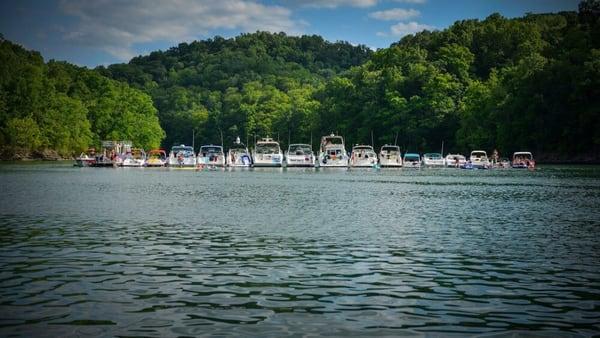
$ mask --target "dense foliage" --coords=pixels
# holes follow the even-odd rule
[[[45,64],[39,53],[26,50],[0,37],[0,144],[5,152],[17,149],[26,151],[36,151],[44,149],[51,149],[63,156],[70,156],[91,146],[98,146],[102,139],[128,139],[143,147],[157,147],[165,135],[159,124],[156,109],[148,95],[124,83],[107,78],[94,71],[74,66],[68,63],[51,61]]]
[[[44,63],[38,53],[27,51],[2,39],[0,54],[0,142],[9,145],[56,149],[64,153],[83,148],[105,138],[129,138],[142,147],[154,147],[166,136],[162,142],[165,147],[180,143],[190,144],[195,132],[195,143],[229,143],[237,136],[252,143],[256,137],[272,136],[286,142],[307,142],[334,131],[347,137],[347,143],[370,143],[373,136],[376,146],[397,142],[404,150],[423,151],[439,150],[443,141],[446,151],[467,152],[475,148],[500,150],[504,155],[517,150],[530,150],[549,158],[600,157],[600,1],[582,1],[579,11],[553,14],[531,14],[510,20],[495,13],[484,20],[462,20],[442,31],[424,32],[407,36],[390,47],[373,52],[363,46],[353,46],[345,42],[330,43],[317,36],[293,37],[262,32],[225,39],[220,37],[189,43],[135,58],[128,63],[88,70],[60,62]]]

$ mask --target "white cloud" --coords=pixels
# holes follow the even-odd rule
[[[424,24],[420,24],[416,22],[412,21],[407,23],[400,22],[390,27],[390,33],[380,32],[375,33],[378,36],[390,36],[401,37],[407,35],[416,33],[425,30],[433,30],[437,28],[434,26]]]
[[[244,0],[179,0],[171,1],[147,0],[131,0],[127,1],[111,0],[86,1],[70,0],[61,0],[60,7],[63,12],[79,19],[74,29],[64,35],[65,39],[97,47],[124,61],[137,54],[133,49],[134,44],[150,43],[156,41],[178,42],[196,39],[210,34],[211,31],[219,29],[237,29],[247,32],[259,30],[275,32],[285,31],[290,34],[298,34],[303,23],[292,20],[290,9],[279,6],[266,5]]]
[[[359,7],[364,8],[371,7],[377,4],[378,0],[306,0],[297,2],[301,5],[305,7],[322,8],[334,8],[347,6],[348,7]]]
[[[399,3],[416,4],[422,4],[426,3],[427,0],[392,0],[395,2]]]
[[[380,20],[388,21],[389,20],[405,20],[419,16],[420,12],[418,10],[412,9],[393,8],[393,9],[384,10],[375,12],[369,13],[369,17]]]

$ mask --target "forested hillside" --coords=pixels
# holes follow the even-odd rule
[[[339,73],[364,63],[372,52],[364,46],[353,46],[344,42],[330,43],[317,36],[292,37],[282,33],[276,34],[259,32],[252,34],[244,34],[232,39],[217,38],[181,44],[164,52],[154,52],[147,56],[134,58],[127,64],[112,65],[107,68],[98,68],[99,72],[112,78],[125,81],[147,92],[152,96],[158,110],[161,123],[167,135],[164,145],[168,147],[174,144],[185,143],[191,144],[192,130],[196,130],[196,143],[221,143],[221,133],[227,145],[238,135],[244,140],[267,135],[287,141],[289,135],[296,140],[309,141],[311,130],[317,135],[323,126],[319,118],[319,103],[313,95],[315,91]]]
[[[49,150],[57,156],[67,157],[86,149],[90,146],[98,146],[101,139],[130,139],[137,145],[147,148],[158,146],[165,135],[159,124],[157,112],[150,97],[142,91],[132,88],[127,84],[104,77],[97,72],[62,62],[51,61],[46,64],[39,53],[27,50],[0,37],[0,143],[4,158],[30,157],[32,152],[41,152]]]
[[[549,160],[600,159],[600,1],[583,1],[578,11],[553,14],[532,14],[510,20],[495,13],[484,20],[462,20],[443,30],[407,36],[390,47],[374,52],[363,46],[328,42],[317,36],[291,36],[261,32],[225,39],[221,37],[181,44],[168,50],[134,58],[130,62],[89,70],[53,60],[45,65],[40,55],[1,39],[0,54],[0,143],[5,146],[56,149],[63,155],[75,152],[104,138],[128,138],[146,148],[192,142],[192,132],[196,135],[195,143],[229,143],[237,136],[252,143],[255,137],[271,136],[280,139],[283,143],[317,141],[321,135],[334,131],[347,137],[347,143],[370,143],[373,134],[376,146],[397,141],[403,149],[421,152],[439,150],[443,141],[446,150],[466,153],[475,147],[491,151],[495,148],[505,155],[517,150],[530,150]]]

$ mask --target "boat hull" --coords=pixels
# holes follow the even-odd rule
[[[314,167],[315,165],[315,160],[313,156],[308,157],[302,156],[292,156],[288,155],[285,160],[284,162],[286,167]]]

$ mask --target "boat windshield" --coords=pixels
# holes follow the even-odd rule
[[[382,147],[381,151],[386,151],[390,153],[393,152],[399,152],[399,147],[393,146],[385,146],[383,147]]]
[[[291,144],[288,149],[288,153],[292,155],[308,155],[312,154],[312,150],[310,146],[311,145],[303,144]]]
[[[418,155],[414,154],[407,154],[404,159],[406,160],[404,161],[419,161],[420,159],[420,157]]]
[[[165,159],[166,157],[164,153],[162,152],[151,152],[148,156],[149,159]]]
[[[323,152],[325,148],[328,148],[332,146],[336,146],[340,147],[344,145],[343,138],[340,136],[325,136],[327,137],[323,137],[321,143],[321,148]]]
[[[200,152],[204,154],[211,153],[222,153],[222,148],[219,146],[202,146],[200,150]]]
[[[371,151],[373,150],[372,147],[368,146],[355,146],[353,149],[353,151]]]
[[[229,151],[233,153],[247,153],[247,150],[244,145],[239,145],[238,143],[238,145],[231,147]]]
[[[185,147],[178,146],[177,147],[173,147],[172,150],[173,153],[176,154],[182,153],[184,157],[190,157],[194,155],[192,147],[188,147],[184,146]]]
[[[513,155],[513,159],[516,160],[532,160],[533,158],[532,154],[530,153],[516,153]]]
[[[458,159],[459,160],[465,160],[465,156],[461,155],[456,155],[450,154],[445,158],[452,160]]]
[[[476,158],[480,158],[487,157],[487,154],[485,152],[481,151],[473,151],[471,154],[472,157]]]
[[[279,153],[279,145],[276,143],[260,143],[256,145],[256,153],[259,154],[268,154]]]
[[[145,157],[143,152],[141,150],[135,149],[133,150],[132,151],[132,157],[135,159],[143,159]]]
[[[442,158],[440,153],[427,153],[423,155],[425,156],[424,157],[429,159],[438,160]]]

